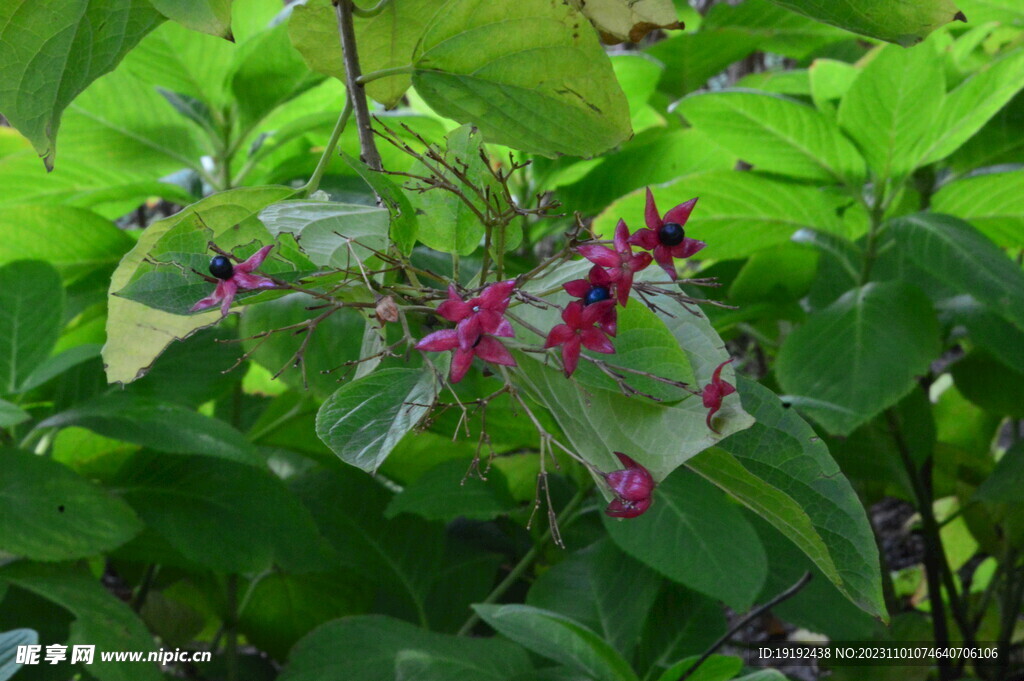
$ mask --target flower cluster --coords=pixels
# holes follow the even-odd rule
[[[563,286],[567,293],[579,299],[569,304],[562,312],[563,323],[553,327],[547,338],[545,348],[561,346],[564,371],[567,377],[572,375],[578,365],[581,347],[605,354],[615,353],[610,338],[616,336],[617,316],[613,300],[623,307],[627,304],[635,275],[656,261],[674,281],[677,277],[673,259],[691,257],[705,246],[703,242],[685,237],[684,227],[698,200],[693,199],[673,208],[662,218],[659,214],[653,195],[648,187],[646,196],[645,221],[648,227],[631,234],[625,221],[620,219],[615,230],[611,248],[598,244],[588,244],[577,247],[577,252],[595,265],[586,278],[568,282]],[[633,245],[652,252],[633,253]]]
[[[456,323],[456,328],[437,331],[426,336],[416,344],[415,349],[431,352],[453,351],[449,380],[453,383],[460,381],[468,371],[475,356],[490,363],[514,367],[516,363],[508,350],[496,337],[514,337],[513,327],[504,316],[516,281],[510,280],[492,284],[485,288],[479,296],[468,301],[464,301],[453,285],[449,287],[447,300],[437,307],[437,313],[446,320]]]
[[[615,497],[605,510],[606,514],[613,517],[632,518],[639,516],[648,510],[652,502],[651,495],[656,484],[650,472],[630,457],[620,452],[613,452],[625,468],[602,475],[615,495]]]

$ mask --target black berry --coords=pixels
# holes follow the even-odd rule
[[[215,277],[222,280],[227,280],[231,278],[233,274],[233,266],[227,257],[218,255],[212,258],[210,262],[209,269],[210,273]]]
[[[584,298],[584,305],[588,305],[602,301],[610,298],[610,293],[607,287],[601,286],[592,286]]]
[[[658,238],[660,243],[666,246],[676,246],[683,242],[685,235],[683,227],[677,223],[665,223],[658,231]]]

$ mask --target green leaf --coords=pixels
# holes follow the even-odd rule
[[[925,165],[943,159],[955,151],[977,132],[1024,87],[1024,48],[1019,48],[985,66],[948,94],[938,115],[918,165]]]
[[[729,28],[707,28],[695,33],[688,33],[657,42],[644,51],[666,65],[658,87],[660,91],[674,98],[703,87],[709,79],[721,72],[731,64],[744,58],[756,49],[761,42],[761,38],[745,31]]]
[[[436,370],[428,364],[425,369],[385,369],[352,381],[344,385],[325,401],[317,415],[316,428],[318,436],[345,462],[368,472],[376,471],[401,438],[418,424],[435,400],[438,389]]]
[[[281,681],[393,681],[397,679],[422,679],[426,681],[442,681],[455,678],[467,681],[504,681],[532,671],[532,666],[525,651],[503,640],[449,636],[424,630],[411,624],[379,615],[339,619],[320,627],[298,642],[289,655],[289,664],[280,677]],[[337,655],[340,645],[350,652],[345,655]]]
[[[999,246],[1014,248],[1024,248],[1024,196],[1019,190],[1024,182],[1024,171],[1019,170],[1010,172],[989,173],[958,180],[945,185],[932,197],[931,208],[935,212],[953,215],[969,222]]]
[[[38,644],[38,635],[35,630],[23,628],[0,633],[0,681],[6,681],[12,677],[23,664],[16,662],[18,648],[21,646],[34,645]]]
[[[0,62],[5,65],[0,81],[0,109],[13,126],[28,138],[49,169],[53,167],[56,138],[64,109],[94,80],[113,69],[142,38],[163,20],[148,4],[124,0],[58,0],[42,3],[25,0],[12,0],[0,8]]]
[[[788,242],[799,229],[810,228],[846,236],[846,229],[838,216],[836,201],[816,188],[785,183],[748,172],[715,171],[687,176],[668,184],[651,188],[661,213],[696,196],[700,199],[686,229],[688,236],[705,241],[709,244],[698,256],[725,260],[745,257],[762,249]],[[598,235],[610,237],[619,218],[623,217],[634,231],[641,227],[644,212],[645,192],[638,190],[612,203],[594,222],[594,228]]]
[[[917,287],[901,282],[889,282],[852,289],[828,307],[809,316],[806,323],[787,337],[778,355],[776,374],[789,402],[809,414],[831,433],[845,435],[895,403],[912,389],[917,376],[926,372],[940,350],[937,322],[929,299]]]
[[[1000,415],[1015,418],[1024,418],[1024,373],[1016,371],[983,351],[975,350],[952,365],[951,372],[957,387],[964,397],[987,411]]]
[[[719,4],[712,6],[701,25],[701,32],[724,30],[738,32],[756,39],[761,50],[778,54],[800,61],[804,60],[832,43],[850,40],[856,37],[848,32],[776,6],[765,0],[748,0],[735,6]]]
[[[410,201],[419,217],[418,239],[429,247],[443,252],[470,255],[480,246],[486,231],[476,212],[487,216],[488,204],[453,173],[444,170],[434,162],[431,167],[441,170],[440,176],[422,163],[416,163],[410,172],[420,176],[437,178],[455,186],[472,202],[475,209],[469,207],[459,196],[443,189],[432,188],[423,182],[414,181],[406,185],[410,190]],[[491,173],[481,155],[483,141],[478,131],[470,125],[463,125],[447,135],[443,154],[448,164],[461,169],[478,186],[490,191],[490,210],[500,214],[508,207],[499,184]],[[418,188],[425,189],[420,193],[413,193]]]
[[[113,485],[144,521],[186,559],[211,569],[234,573],[264,571],[273,563],[294,571],[322,570],[329,565],[326,549],[309,512],[278,478],[266,470],[225,459],[139,452],[122,467]]]
[[[1024,445],[1017,443],[1006,451],[990,475],[979,487],[973,498],[993,503],[1021,504],[1021,498],[1019,493],[1021,484],[1024,484]]]
[[[857,496],[813,430],[794,412],[785,408],[769,390],[743,379],[739,385],[744,404],[758,420],[753,427],[724,441],[720,447],[692,460],[688,466],[721,487],[771,524],[804,552],[824,574],[854,603],[870,614],[885,617],[885,608],[881,593],[878,561],[871,528]]]
[[[114,549],[134,537],[143,527],[129,506],[64,466],[48,458],[10,449],[2,449],[0,453],[0,464],[5,472],[0,482],[0,498],[4,499],[4,512],[0,520],[0,550],[34,560],[57,561],[89,557]]]
[[[118,291],[128,284],[144,263],[150,251],[168,231],[185,220],[200,216],[205,224],[212,229],[221,246],[228,248],[258,240],[270,240],[270,235],[254,216],[263,208],[289,196],[294,192],[289,187],[270,187],[241,188],[218,193],[188,207],[175,215],[148,226],[133,249],[124,257],[112,277],[110,291]],[[107,339],[103,353],[108,382],[128,383],[144,375],[158,355],[173,341],[182,339],[199,329],[217,322],[220,314],[215,310],[186,317],[150,308],[136,302],[114,296],[108,299]]]
[[[707,132],[711,138],[760,170],[829,183],[846,182],[860,185],[865,175],[864,161],[856,149],[840,132],[834,123],[811,107],[789,98],[771,94],[734,90],[690,95],[677,104],[677,110],[694,126]]]
[[[389,4],[377,15],[371,18],[355,17],[354,25],[362,72],[366,74],[386,69],[408,66],[412,60],[413,51],[423,32],[426,25],[443,4],[443,0],[403,0]],[[312,0],[295,7],[289,22],[289,35],[294,46],[302,55],[310,69],[345,81],[335,9],[329,0]],[[366,93],[387,108],[394,108],[400,101],[411,84],[411,77],[407,72],[374,80],[366,85]]]
[[[908,0],[895,3],[885,0],[771,0],[777,4],[820,21],[852,31],[907,47],[920,42],[930,33],[940,27],[957,19],[959,10],[952,0]]]
[[[998,21],[1013,25],[1020,26],[1024,25],[1024,9],[1014,0],[960,0],[959,3],[972,22],[978,24],[986,23],[990,21]]]
[[[292,200],[273,204],[260,212],[259,218],[271,233],[276,236],[286,233],[294,236],[303,252],[318,266],[345,269],[357,267],[357,263],[374,257],[373,251],[386,252],[388,243],[389,215],[387,210],[374,206],[305,200]]]
[[[838,112],[838,121],[843,130],[857,143],[874,174],[880,180],[900,180],[911,173],[920,159],[944,102],[945,94],[945,77],[941,61],[932,42],[909,50],[896,46],[887,46],[877,51],[843,97]]]
[[[470,470],[471,464],[464,459],[455,459],[437,465],[408,485],[390,502],[384,514],[387,519],[403,513],[415,514],[427,520],[449,521],[461,517],[476,520],[489,520],[507,513],[516,507],[516,503],[509,493],[507,481],[499,469],[493,468],[487,471],[483,480]]]
[[[240,616],[239,629],[252,644],[282,662],[288,659],[288,652],[297,641],[312,630],[329,621],[340,617],[362,614],[372,607],[372,592],[364,588],[366,584],[347,571],[337,571],[329,573],[295,575],[276,573],[267,575],[254,584],[252,594]]]
[[[142,622],[125,603],[115,596],[82,568],[65,565],[43,565],[20,561],[0,568],[0,580],[29,591],[70,611],[74,617],[67,645],[95,645],[96,655],[93,663],[85,667],[90,675],[101,681],[160,681],[164,678],[154,662],[127,663],[101,660],[99,651],[141,651],[144,655],[156,649],[153,639]],[[44,641],[48,645],[57,641]]]
[[[735,657],[720,655],[713,655],[702,662],[701,666],[691,675],[686,678],[696,681],[728,681],[735,678],[737,674],[743,667],[743,660]],[[658,681],[676,681],[702,658],[695,656],[678,662],[663,673]]]
[[[84,427],[106,437],[134,443],[163,452],[200,454],[258,466],[263,463],[253,448],[240,433],[225,422],[202,415],[180,405],[138,396],[115,393],[97,397],[50,417],[41,423],[39,427],[64,428],[74,426]]]
[[[30,419],[31,415],[16,405],[4,400],[0,399],[0,428],[8,428]]]
[[[890,222],[888,229],[896,240],[899,255],[957,291],[967,293],[1018,328],[1024,331],[1024,272],[997,247],[969,224],[957,218],[938,214],[923,213],[904,217]]]
[[[45,261],[19,260],[0,267],[0,393],[16,392],[20,384],[48,357],[56,342],[63,324],[64,292],[58,272]]]
[[[689,471],[680,470],[669,476],[656,488],[652,507],[637,519],[621,520],[602,516],[610,536],[626,552],[676,582],[725,602],[736,610],[749,607],[760,592],[767,574],[767,559],[756,533],[739,511],[720,490]],[[712,537],[728,537],[728,541],[708,541]]]
[[[627,659],[631,659],[633,651],[641,639],[645,622],[658,594],[661,581],[659,574],[619,550],[609,539],[605,538],[586,548],[576,552],[540,575],[530,588],[526,603],[531,606],[554,612],[576,621],[596,632]]]
[[[340,154],[343,159],[373,190],[389,211],[391,219],[390,238],[402,253],[409,254],[414,247],[418,231],[418,218],[406,192],[400,186],[384,173],[370,170],[365,163],[341,151]]]
[[[678,18],[675,6],[671,0],[570,0],[570,4],[585,15],[596,27],[605,43],[614,44],[625,42],[638,43],[651,31],[662,29],[672,30],[685,28],[683,24]]]
[[[289,42],[287,26],[280,24],[246,42],[235,54],[233,72],[230,77],[230,87],[239,108],[241,125],[254,126],[274,110],[322,82],[324,77],[311,72]]]
[[[628,664],[613,648],[594,632],[568,617],[526,605],[475,605],[474,609],[481,618],[501,634],[541,655],[576,669],[595,681],[637,681],[637,677]]]
[[[359,360],[361,344],[360,340],[363,329],[367,326],[365,320],[353,309],[340,309],[319,323],[309,339],[303,334],[275,333],[267,337],[256,337],[265,332],[301,323],[322,314],[322,310],[309,310],[316,304],[310,296],[298,293],[249,307],[243,315],[239,333],[244,340],[243,346],[247,352],[252,352],[252,359],[274,374],[283,370],[280,379],[289,386],[302,390],[310,389],[319,396],[326,397],[336,390],[343,371],[322,373],[342,366],[344,362]],[[293,358],[303,344],[302,366],[292,371]]]
[[[95,270],[114,266],[135,242],[130,237],[110,222],[87,210],[61,205],[18,205],[0,207],[0,264],[21,259],[46,260],[56,267],[65,279],[73,280]]]
[[[644,626],[634,663],[635,668],[648,669],[647,678],[669,666],[672,662],[691,655],[699,654],[711,647],[726,632],[727,624],[724,610],[720,602],[667,580],[662,580],[662,585],[657,598]]]
[[[216,36],[231,39],[231,0],[150,0],[154,8],[166,17],[177,22],[190,29]]]
[[[612,197],[619,197],[645,186],[666,183],[694,173],[712,170],[731,170],[736,166],[737,157],[715,144],[707,134],[692,128],[673,130],[659,127],[639,134],[614,153],[607,154],[596,160],[579,162],[596,164],[582,178],[564,186],[558,186],[557,195],[562,202],[585,214],[595,214],[607,207]]]
[[[435,15],[418,43],[413,60],[413,82],[417,91],[438,114],[477,126],[488,141],[547,156],[562,155],[595,156],[625,140],[631,134],[628,105],[615,79],[611,64],[583,16],[567,5],[550,3],[546,0],[524,0],[508,6],[474,0],[449,0]]]
[[[617,311],[617,334],[614,340],[616,352],[613,356],[605,358],[616,366],[647,372],[661,377],[691,385],[695,385],[695,375],[689,359],[672,333],[656,314],[643,305],[635,303]],[[629,375],[628,380],[630,386],[644,393],[669,402],[687,398],[691,395],[681,388],[639,375]],[[583,386],[613,391],[617,389],[615,383],[604,374],[592,367],[581,367],[575,379]]]

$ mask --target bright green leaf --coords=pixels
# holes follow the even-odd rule
[[[115,68],[127,52],[163,20],[148,4],[124,0],[58,0],[42,3],[31,0],[13,0],[0,7],[0,62],[5,65],[0,80],[0,112],[30,140],[49,168],[53,168],[57,133],[63,111],[92,81]]]
[[[190,29],[220,37],[231,38],[231,0],[150,0],[154,8],[166,17],[177,22]]]
[[[945,185],[932,197],[931,208],[935,212],[953,215],[966,220],[1000,246],[1012,248],[1024,248],[1024,192],[1019,191],[1024,184],[1024,171],[1018,171],[984,174],[958,180]]]
[[[345,462],[368,472],[376,471],[399,440],[417,424],[429,410],[439,390],[434,368],[429,365],[424,369],[385,369],[345,384],[324,403],[317,416],[316,427],[318,436]]]
[[[929,33],[946,24],[960,18],[959,11],[953,0],[906,0],[895,3],[888,0],[771,0],[777,4],[820,21],[852,31],[907,47],[922,41]]]
[[[663,214],[672,207],[695,197],[700,199],[686,227],[687,236],[705,241],[709,244],[698,256],[719,259],[731,259],[745,257],[762,249],[788,242],[799,229],[808,228],[845,235],[846,229],[837,215],[835,201],[817,189],[773,180],[750,172],[715,171],[692,175],[652,189],[659,209]],[[595,221],[594,228],[599,235],[610,237],[619,218],[624,218],[633,230],[641,228],[644,212],[645,192],[636,191],[611,204]]]
[[[811,107],[792,99],[772,94],[735,90],[693,94],[678,103],[677,110],[694,126],[705,131],[714,140],[760,170],[812,180],[861,184],[865,173],[864,161],[856,149],[839,131],[834,123]]]
[[[497,4],[483,0],[449,0],[436,14],[417,45],[413,60],[413,82],[419,94],[441,115],[477,126],[488,141],[548,156],[562,155],[591,156],[607,151],[631,135],[628,106],[606,55],[582,16],[567,5],[540,0],[524,0],[511,4]]]
[[[810,415],[832,433],[846,435],[884,409],[893,405],[912,389],[916,377],[927,371],[930,364],[939,354],[938,325],[929,299],[916,287],[900,282],[867,285],[848,292],[830,306],[811,315],[806,323],[787,337],[779,353],[776,368],[778,379],[790,402]]]
[[[45,457],[11,449],[0,450],[0,465],[5,473],[0,480],[0,496],[4,501],[4,512],[0,517],[0,550],[34,560],[63,561],[88,557],[112,550],[128,541],[142,529],[141,523],[129,506],[63,465]]]
[[[838,123],[858,145],[877,179],[900,181],[914,170],[942,107],[945,95],[945,79],[941,61],[931,41],[911,50],[891,45],[880,49],[859,75],[843,98],[838,111]]]

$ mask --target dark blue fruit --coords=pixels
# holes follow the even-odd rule
[[[601,286],[592,286],[584,298],[584,304],[588,305],[602,301],[610,298],[610,293],[607,287]]]
[[[677,223],[665,223],[658,231],[658,236],[660,243],[666,246],[676,246],[683,242],[685,235],[683,227]]]
[[[209,269],[210,273],[215,277],[222,280],[227,280],[231,278],[233,274],[233,265],[227,257],[219,255],[212,258],[210,262]]]

